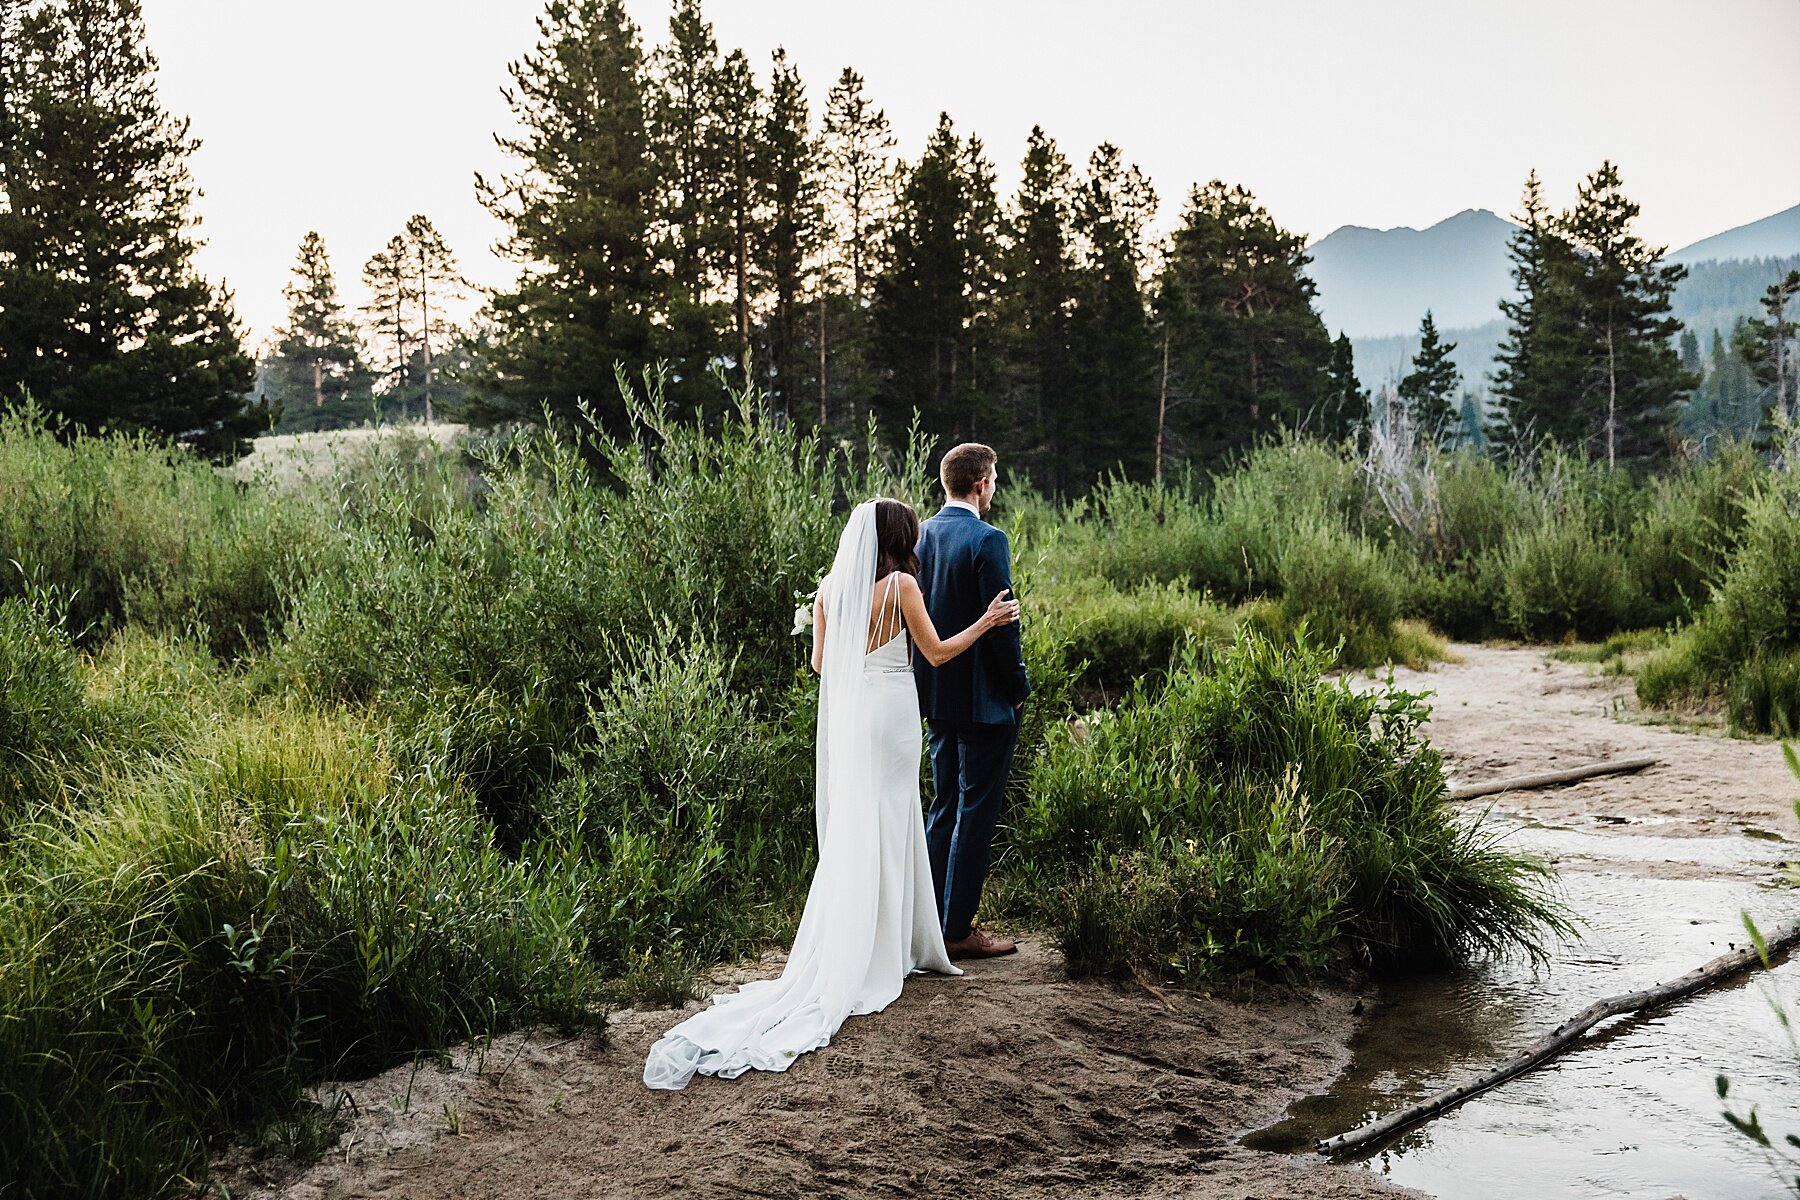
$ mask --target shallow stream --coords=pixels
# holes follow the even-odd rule
[[[1554,1060],[1400,1136],[1362,1159],[1368,1169],[1446,1200],[1552,1200],[1627,1197],[1637,1200],[1729,1200],[1784,1195],[1774,1171],[1758,1149],[1722,1121],[1714,1080],[1723,1072],[1740,1111],[1754,1102],[1774,1138],[1800,1131],[1800,1056],[1779,1025],[1769,997],[1782,997],[1800,1026],[1800,954],[1768,972],[1754,971],[1662,1010],[1611,1019]],[[1578,939],[1556,948],[1551,964],[1536,972],[1523,961],[1489,961],[1460,971],[1388,982],[1352,1046],[1352,1061],[1327,1094],[1298,1101],[1281,1123],[1246,1137],[1246,1144],[1272,1151],[1309,1154],[1313,1143],[1404,1107],[1491,1068],[1595,1000],[1665,982],[1748,940],[1739,914],[1747,910],[1763,930],[1800,915],[1800,892],[1779,882],[1782,862],[1800,859],[1800,846],[1771,831],[1747,827],[1734,838],[1665,836],[1655,825],[1581,829],[1544,826],[1515,815],[1501,818],[1513,831],[1511,843],[1549,856],[1557,865],[1566,902],[1587,922]]]

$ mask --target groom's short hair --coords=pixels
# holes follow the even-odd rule
[[[949,497],[956,498],[969,496],[997,462],[997,453],[985,444],[971,442],[957,445],[945,454],[940,467],[940,479]]]

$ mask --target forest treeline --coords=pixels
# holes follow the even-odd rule
[[[1400,410],[1447,441],[1505,448],[1546,438],[1626,463],[1664,459],[1692,439],[1700,355],[1678,343],[1669,297],[1684,271],[1631,231],[1637,212],[1615,164],[1602,163],[1558,214],[1529,177],[1511,250],[1519,297],[1503,304],[1508,329],[1487,406],[1476,405],[1434,335],[1391,394],[1373,398],[1357,384],[1350,341],[1331,337],[1316,309],[1304,236],[1284,229],[1247,188],[1218,180],[1192,185],[1166,238],[1151,232],[1162,202],[1152,182],[1111,142],[1072,157],[1041,127],[1029,134],[1014,195],[1000,194],[991,149],[944,113],[916,158],[899,158],[889,119],[856,70],[846,67],[823,97],[809,96],[797,66],[779,49],[766,64],[720,45],[697,0],[676,3],[665,38],[651,47],[618,0],[554,0],[540,14],[535,47],[510,65],[504,94],[519,131],[499,139],[511,165],[474,189],[508,231],[500,249],[519,271],[462,329],[445,317],[471,289],[429,218],[419,213],[362,267],[369,302],[348,313],[323,238],[306,233],[286,295],[290,312],[257,370],[244,347],[230,297],[194,272],[190,126],[161,110],[137,0],[0,0],[0,386],[84,427],[145,428],[227,457],[277,417],[291,430],[444,411],[478,424],[575,417],[588,406],[614,431],[625,421],[615,374],[657,373],[676,412],[722,412],[729,385],[757,389],[774,415],[845,437],[867,424],[991,442],[1049,493],[1078,494],[1110,470],[1144,480],[1186,464],[1210,466],[1282,426],[1341,439]],[[1793,407],[1795,327],[1787,302],[1800,275],[1770,287],[1769,314],[1723,348],[1754,394],[1717,403],[1718,428],[1753,431],[1768,409]]]

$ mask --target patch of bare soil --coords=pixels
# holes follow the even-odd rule
[[[1507,648],[1458,644],[1453,649],[1464,661],[1422,672],[1396,668],[1395,683],[1410,690],[1435,692],[1427,737],[1445,754],[1453,783],[1468,783],[1550,770],[1605,759],[1655,754],[1660,765],[1632,774],[1600,777],[1551,789],[1507,793],[1475,802],[1547,822],[1669,837],[1774,833],[1790,840],[1800,838],[1793,807],[1799,787],[1776,743],[1697,735],[1657,723],[1640,709],[1629,677],[1599,674],[1592,666],[1554,661],[1540,648]]]
[[[1411,1195],[1358,1168],[1292,1160],[1242,1149],[1235,1137],[1279,1117],[1289,1102],[1328,1083],[1345,1064],[1353,1009],[1368,993],[1356,988],[1272,989],[1232,999],[1171,989],[1162,1001],[1140,987],[1068,980],[1055,954],[1028,941],[1015,957],[974,963],[962,979],[916,976],[886,1013],[850,1019],[830,1046],[803,1057],[784,1074],[752,1072],[734,1081],[698,1078],[682,1093],[651,1092],[640,1081],[649,1044],[682,1015],[673,1010],[616,1013],[604,1044],[531,1033],[498,1038],[484,1052],[458,1051],[455,1067],[404,1067],[343,1087],[354,1100],[352,1127],[336,1148],[303,1173],[254,1163],[224,1173],[231,1194],[310,1200],[345,1197],[843,1197],[916,1195],[1038,1197],[1229,1197],[1233,1200],[1344,1200]],[[779,968],[769,961],[738,978]]]

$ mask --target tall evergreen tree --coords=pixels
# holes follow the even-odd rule
[[[419,371],[425,420],[429,425],[434,419],[433,403],[437,372],[435,358],[459,333],[448,315],[448,304],[463,294],[466,284],[460,274],[454,255],[431,221],[422,214],[415,214],[406,223],[402,236],[408,297],[417,307],[417,341],[421,362]]]
[[[943,114],[918,162],[905,174],[888,237],[888,265],[874,285],[874,350],[882,375],[878,400],[894,427],[901,427],[917,412],[928,430],[964,440],[986,431],[990,417],[991,349],[999,216],[993,174],[977,139],[960,140],[948,115]]]
[[[1159,201],[1143,172],[1124,163],[1117,147],[1107,143],[1095,148],[1072,203],[1074,271],[1070,342],[1074,349],[1069,366],[1075,399],[1069,415],[1071,485],[1086,488],[1102,473],[1115,468],[1140,479],[1153,473],[1159,375],[1157,342],[1150,322],[1145,287],[1149,254],[1146,238]]]
[[[736,357],[740,374],[748,372],[752,351],[751,334],[754,307],[752,253],[761,237],[764,216],[760,180],[763,157],[761,139],[765,129],[762,94],[743,51],[734,49],[726,58],[719,76],[714,131],[719,172],[719,215],[724,233],[722,265],[730,295]]]
[[[655,53],[646,97],[647,127],[654,178],[654,244],[668,285],[655,347],[672,369],[671,400],[684,407],[698,406],[711,396],[710,366],[724,351],[732,318],[724,284],[729,268],[729,229],[720,212],[725,171],[720,159],[723,146],[718,130],[723,65],[712,25],[705,20],[698,0],[678,0],[671,13],[668,41]]]
[[[1612,162],[1605,162],[1579,186],[1576,207],[1559,220],[1560,232],[1573,247],[1571,290],[1575,293],[1583,408],[1593,413],[1594,435],[1610,464],[1622,459],[1644,460],[1666,454],[1677,409],[1698,381],[1683,369],[1673,343],[1681,324],[1669,315],[1676,286],[1686,273],[1685,265],[1662,263],[1666,248],[1651,248],[1629,229],[1641,207],[1624,196],[1621,174]]]
[[[1347,335],[1341,333],[1333,343],[1331,356],[1327,369],[1327,387],[1320,422],[1320,432],[1330,440],[1340,440],[1356,435],[1366,424],[1369,418],[1369,392],[1360,385],[1355,368],[1353,346]]]
[[[803,352],[802,312],[823,240],[819,144],[811,130],[809,109],[802,80],[782,49],[775,51],[761,143],[764,159],[761,177],[765,217],[758,257],[763,289],[770,295],[767,362],[770,396],[780,412],[792,415],[804,399],[808,383],[817,381]]]
[[[1053,494],[1064,494],[1072,485],[1074,418],[1078,400],[1073,387],[1070,337],[1074,283],[1070,221],[1072,178],[1067,160],[1039,126],[1030,132],[1003,262],[1006,279],[1000,317],[1007,373],[1006,440],[1038,484]]]
[[[1398,392],[1415,427],[1441,441],[1454,435],[1458,412],[1456,397],[1461,381],[1459,372],[1449,357],[1457,343],[1441,341],[1432,312],[1427,309],[1420,326],[1421,347],[1412,360],[1412,369],[1400,382]]]
[[[1624,196],[1618,168],[1606,161],[1581,184],[1574,208],[1552,218],[1544,207],[1534,172],[1527,180],[1525,210],[1512,247],[1520,299],[1501,303],[1510,323],[1495,381],[1512,436],[1551,436],[1566,445],[1597,449],[1611,462],[1652,458],[1666,451],[1676,412],[1696,381],[1683,367],[1673,342],[1680,324],[1669,316],[1674,288],[1686,272],[1682,266],[1662,264],[1663,249],[1649,247],[1629,229],[1640,208]]]
[[[821,139],[827,221],[831,231],[822,264],[822,279],[812,340],[819,360],[820,423],[855,428],[872,397],[869,306],[883,232],[888,222],[894,178],[892,152],[895,142],[886,113],[874,105],[865,93],[863,77],[846,67],[828,94]]]
[[[1800,423],[1800,271],[1792,271],[1770,286],[1760,302],[1768,317],[1748,320],[1742,338],[1743,353],[1756,380],[1768,390],[1767,410],[1772,418],[1784,417]]]
[[[1694,329],[1690,327],[1684,327],[1679,340],[1679,355],[1683,368],[1691,373],[1700,374],[1704,365],[1701,355],[1698,337]]]
[[[282,290],[288,305],[287,323],[276,331],[276,349],[263,363],[264,394],[283,410],[281,429],[319,428],[367,415],[369,377],[352,323],[345,315],[324,241],[319,233],[311,230],[300,243],[292,279]]]
[[[1570,248],[1556,230],[1556,218],[1543,200],[1541,181],[1533,169],[1525,182],[1520,211],[1513,216],[1518,226],[1507,247],[1517,296],[1498,302],[1509,328],[1495,357],[1498,366],[1492,378],[1496,409],[1508,441],[1515,442],[1551,435],[1568,441],[1568,396],[1577,381],[1568,334],[1574,320],[1574,299],[1568,288]]]
[[[379,389],[404,413],[406,400],[414,391],[416,354],[420,343],[410,249],[404,234],[396,234],[363,265],[363,284],[370,297],[361,310],[365,314]]]
[[[74,0],[34,6],[10,0],[0,12],[0,273],[0,394],[26,392],[79,427],[134,427],[179,440],[215,457],[233,457],[269,422],[267,410],[249,400],[255,369],[244,349],[229,293],[208,284],[196,271],[189,156],[199,147],[187,120],[171,117],[161,106],[138,0]]]
[[[493,295],[490,307],[496,338],[482,391],[493,398],[469,405],[471,420],[534,419],[546,404],[554,414],[572,418],[585,400],[605,424],[619,428],[624,407],[614,382],[615,363],[633,376],[654,361],[653,315],[665,308],[649,234],[654,183],[645,123],[643,66],[639,35],[620,0],[550,0],[538,23],[538,45],[509,69],[514,84],[503,92],[523,132],[497,140],[519,163],[518,172],[492,182],[477,175],[477,196],[511,230],[499,249],[522,267],[518,284]]]
[[[1181,422],[1169,425],[1193,457],[1212,462],[1282,423],[1296,424],[1325,400],[1331,341],[1312,303],[1316,288],[1306,273],[1305,237],[1282,230],[1248,190],[1216,180],[1191,192],[1181,226],[1175,231],[1159,288],[1181,293],[1181,304],[1162,303],[1166,313],[1183,313],[1179,323],[1164,317],[1171,338],[1172,390],[1185,394]]]

